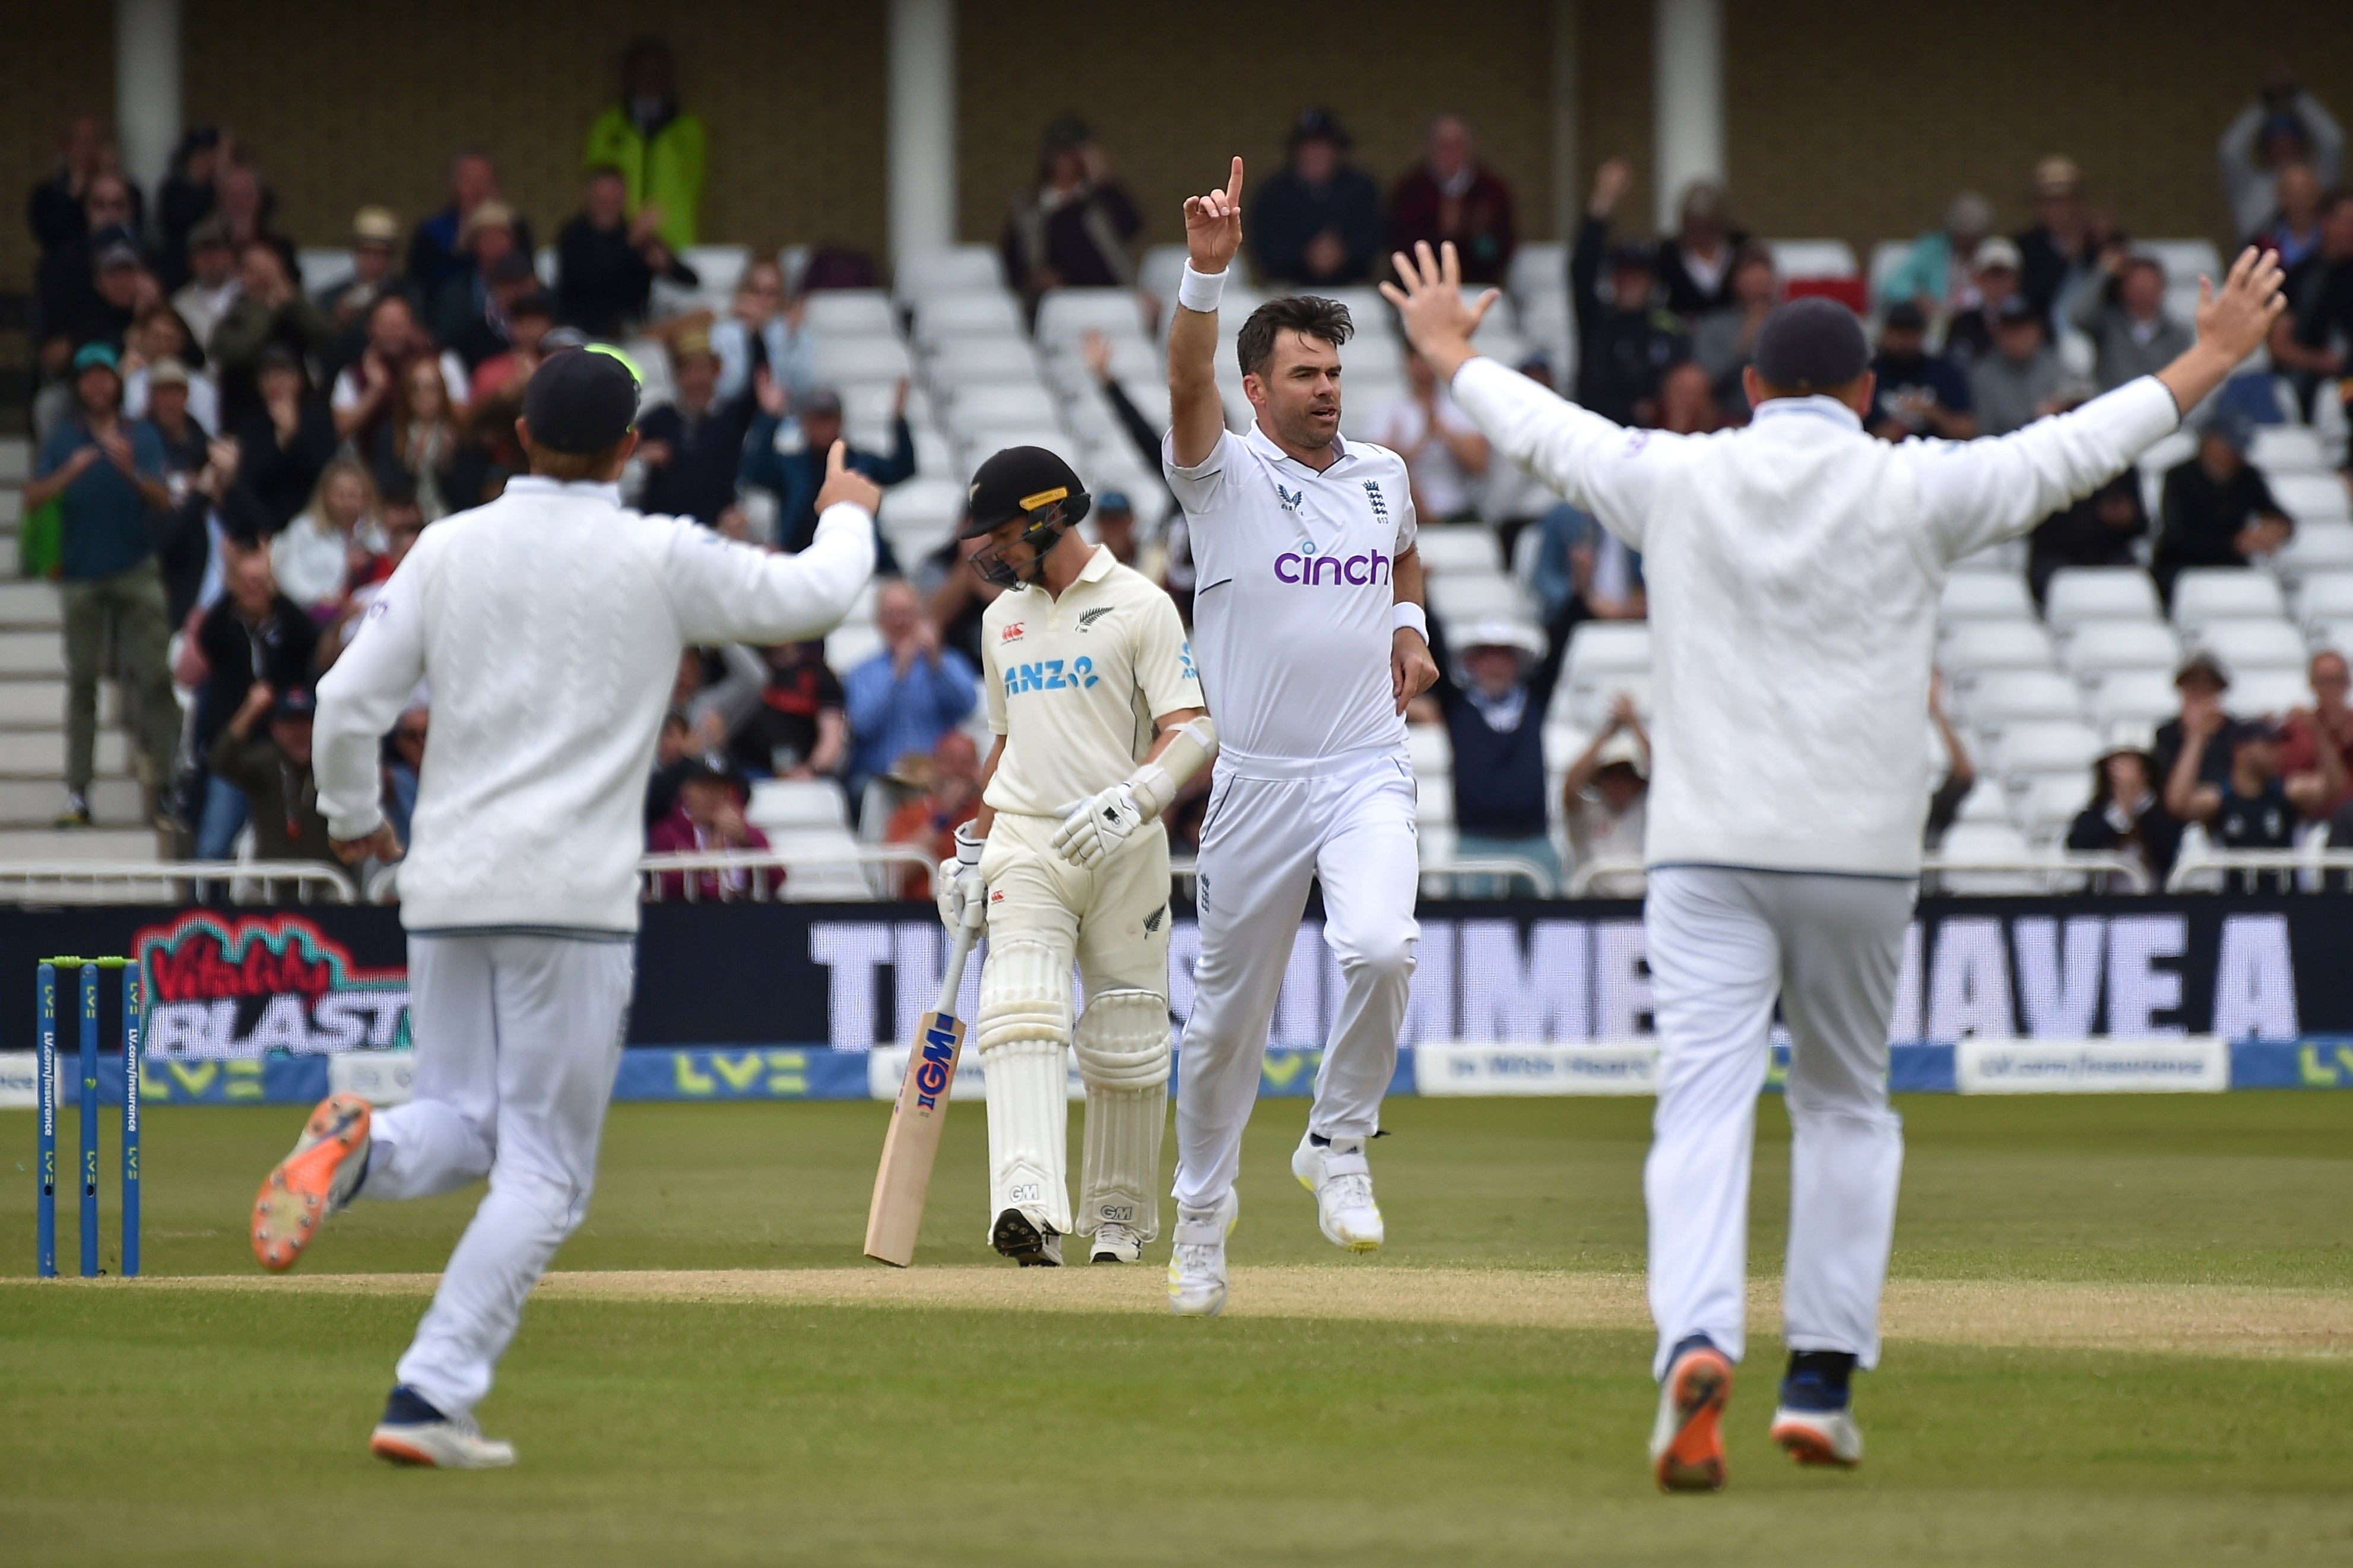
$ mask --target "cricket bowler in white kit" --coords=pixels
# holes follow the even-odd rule
[[[982,676],[995,742],[984,766],[984,802],[937,878],[942,917],[952,934],[985,909],[988,939],[975,1034],[988,1088],[990,1244],[1025,1266],[1058,1266],[1073,1221],[1067,1180],[1066,1056],[1073,1047],[1086,1093],[1082,1182],[1076,1224],[1094,1263],[1132,1263],[1158,1230],[1157,1182],[1171,1056],[1167,976],[1170,929],[1169,845],[1158,816],[1217,746],[1180,618],[1169,595],[1076,531],[1092,500],[1065,460],[1045,448],[1020,446],[994,454],[974,474],[965,537],[988,536],[971,568],[1006,588],[984,615]],[[1085,981],[1085,1007],[1073,1019],[1073,960]]]
[[[299,1146],[265,1181],[256,1205],[252,1242],[265,1267],[290,1267],[328,1214],[358,1195],[392,1200],[441,1194],[488,1178],[489,1191],[448,1261],[371,1443],[375,1454],[398,1462],[466,1468],[512,1464],[512,1446],[483,1437],[473,1418],[534,1284],[586,1214],[632,992],[643,801],[660,722],[683,647],[715,643],[768,644],[818,636],[838,622],[872,572],[877,489],[833,452],[813,543],[797,556],[769,555],[683,519],[644,516],[623,508],[616,480],[636,444],[637,375],[617,354],[584,348],[549,356],[531,377],[517,430],[533,468],[495,500],[431,526],[371,607],[361,632],[319,687],[315,752],[322,815],[343,858],[400,855],[380,810],[379,744],[421,679],[430,681],[434,721],[400,885],[416,1051],[413,1100],[374,1115],[358,1096],[333,1096],[315,1111]]]
[[[1428,649],[1409,478],[1396,452],[1340,437],[1340,349],[1352,331],[1345,307],[1304,295],[1267,302],[1243,324],[1237,344],[1254,420],[1246,436],[1229,432],[1215,377],[1219,291],[1240,241],[1243,161],[1234,158],[1228,187],[1186,202],[1189,254],[1169,343],[1173,426],[1164,450],[1164,472],[1187,517],[1198,574],[1194,643],[1222,748],[1202,830],[1197,897],[1201,948],[1180,1073],[1176,1233],[1167,1289],[1179,1315],[1215,1315],[1227,1300],[1226,1237],[1239,1215],[1235,1188],[1242,1134],[1259,1089],[1269,1028],[1313,879],[1324,888],[1324,933],[1345,987],[1317,1077],[1308,1131],[1293,1158],[1293,1173],[1316,1194],[1319,1227],[1337,1246],[1369,1252],[1385,1239],[1366,1155],[1395,1066],[1418,938],[1416,797],[1401,715],[1436,675]]]
[[[1645,1185],[1661,1405],[1651,1449],[1655,1479],[1666,1490],[1715,1489],[1725,1480],[1720,1417],[1745,1343],[1746,1230],[1754,1125],[1777,997],[1792,1039],[1786,1101],[1793,1132],[1783,1336],[1791,1352],[1771,1435],[1799,1463],[1854,1465],[1863,1447],[1849,1401],[1850,1373],[1874,1366],[1902,1160],[1902,1131],[1886,1090],[1888,1026],[1920,859],[1929,761],[1922,739],[1940,593],[1949,563],[2028,529],[2126,468],[2261,344],[2283,305],[2276,257],[2246,251],[2219,293],[2202,286],[2196,345],[2163,371],[1998,439],[1883,443],[1861,427],[1874,389],[1862,328],[1845,306],[1817,298],[1783,304],[1761,327],[1745,384],[1756,417],[1746,428],[1701,437],[1620,428],[1473,352],[1468,338],[1493,296],[1466,305],[1452,247],[1396,258],[1406,286],[1383,285],[1413,339],[1486,437],[1642,554],[1653,644],[1653,771],[1647,834],[1646,937],[1662,1059]]]

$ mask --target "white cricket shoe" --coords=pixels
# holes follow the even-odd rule
[[[1375,1197],[1363,1138],[1340,1138],[1321,1146],[1313,1142],[1313,1134],[1304,1135],[1292,1160],[1293,1173],[1316,1197],[1320,1229],[1329,1241],[1352,1252],[1377,1251],[1385,1240],[1385,1226]]]
[[[1862,1435],[1850,1409],[1801,1409],[1783,1405],[1776,1410],[1770,1429],[1770,1439],[1799,1465],[1824,1465],[1851,1468],[1860,1464],[1863,1451]]]
[[[396,1387],[387,1404],[385,1417],[373,1431],[370,1447],[374,1455],[397,1464],[426,1468],[476,1469],[512,1467],[517,1460],[512,1444],[484,1436],[471,1416],[448,1417],[404,1385]]]
[[[996,1220],[990,1237],[994,1249],[1025,1268],[1062,1266],[1062,1237],[1039,1212],[1018,1206],[1002,1211]]]
[[[1173,1312],[1180,1316],[1215,1317],[1220,1313],[1228,1298],[1227,1239],[1239,1219],[1238,1195],[1229,1189],[1220,1205],[1203,1210],[1179,1205],[1166,1285]]]
[[[1144,1237],[1134,1227],[1120,1222],[1103,1222],[1098,1227],[1092,1238],[1090,1259],[1092,1263],[1134,1263],[1139,1259],[1144,1244]]]

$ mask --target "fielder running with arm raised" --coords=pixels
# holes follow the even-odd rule
[[[512,1447],[482,1436],[473,1418],[533,1287],[586,1212],[633,985],[643,804],[660,722],[683,647],[717,643],[770,644],[819,636],[840,619],[872,571],[877,488],[832,452],[816,538],[797,557],[766,554],[683,519],[642,516],[622,507],[617,481],[637,442],[638,377],[616,354],[586,348],[553,354],[533,374],[517,431],[533,469],[491,503],[435,523],[418,541],[318,689],[315,752],[322,813],[343,858],[400,856],[380,810],[379,745],[422,679],[430,682],[435,716],[400,883],[416,1049],[413,1100],[375,1116],[359,1096],[331,1096],[258,1195],[251,1240],[265,1268],[290,1268],[328,1215],[359,1195],[396,1199],[442,1194],[489,1177],[489,1191],[450,1258],[371,1440],[375,1454],[398,1462],[461,1468],[512,1464]]]
[[[1226,1237],[1239,1212],[1234,1189],[1243,1131],[1259,1089],[1269,1027],[1313,879],[1324,887],[1324,935],[1345,984],[1293,1171],[1315,1194],[1323,1234],[1350,1250],[1377,1249],[1385,1235],[1365,1156],[1394,1067],[1414,963],[1419,867],[1414,784],[1401,714],[1437,675],[1428,650],[1409,479],[1396,452],[1340,437],[1340,350],[1353,329],[1345,308],[1308,295],[1269,300],[1243,324],[1237,345],[1254,421],[1246,436],[1228,432],[1215,374],[1219,296],[1240,240],[1243,163],[1234,158],[1228,187],[1186,202],[1189,257],[1168,345],[1173,426],[1164,451],[1164,471],[1187,516],[1198,572],[1195,644],[1223,749],[1203,827],[1198,892],[1201,950],[1179,1090],[1176,1229],[1168,1280],[1173,1309],[1181,1315],[1215,1315],[1227,1300]]]
[[[1851,1371],[1873,1367],[1902,1160],[1901,1122],[1887,1100],[1887,1032],[1919,867],[1929,758],[1921,740],[1941,589],[1948,563],[2029,529],[2124,470],[2258,347],[2283,307],[2277,258],[2247,250],[2219,293],[2202,285],[2196,345],[2161,372],[1997,439],[1883,443],[1861,427],[1874,388],[1862,325],[1842,304],[1813,298],[1779,306],[1761,327],[1744,384],[1757,416],[1745,429],[1696,437],[1620,428],[1474,353],[1468,339],[1493,295],[1465,304],[1452,247],[1398,261],[1406,286],[1383,285],[1413,340],[1498,450],[1525,464],[1642,555],[1653,638],[1654,764],[1647,831],[1646,933],[1662,1056],[1653,1143],[1645,1171],[1650,1282],[1662,1397],[1651,1447],[1655,1479],[1666,1489],[1714,1489],[1725,1478],[1719,1417],[1744,1346],[1747,1198],[1755,1117],[1777,995],[1793,1039],[1786,1103],[1793,1131],[1784,1338],[1791,1352],[1772,1436],[1799,1462],[1853,1465],[1862,1451],[1848,1394]]]
[[[1066,1051],[1074,1047],[1088,1100],[1078,1231],[1091,1237],[1092,1262],[1132,1263],[1158,1230],[1156,1187],[1170,1060],[1168,840],[1157,816],[1217,748],[1183,627],[1168,595],[1076,531],[1091,500],[1066,462],[1047,449],[1022,446],[996,453],[975,473],[965,537],[987,536],[970,567],[1005,590],[984,615],[983,672],[994,745],[986,763],[983,805],[938,877],[941,914],[952,935],[986,908],[989,944],[981,982],[976,1038],[987,1076],[991,1178],[989,1240],[997,1251],[1028,1266],[1060,1264],[1062,1237],[1073,1228],[1067,1181]],[[1083,974],[1087,1004],[1073,1024],[1073,958]]]

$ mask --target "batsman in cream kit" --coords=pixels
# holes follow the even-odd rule
[[[987,938],[975,1037],[987,1078],[990,1159],[989,1242],[1025,1266],[1060,1265],[1066,1234],[1088,1235],[1092,1262],[1131,1263],[1158,1231],[1156,1184],[1172,1048],[1168,994],[1170,856],[1159,815],[1217,748],[1183,626],[1169,595],[1077,531],[1091,500],[1066,462],[1047,449],[1019,446],[983,462],[970,487],[965,538],[987,536],[971,569],[1007,588],[984,616],[983,678],[995,743],[984,765],[984,805],[936,879],[942,917],[953,937],[976,900],[985,900]],[[1068,1191],[1066,1055],[1073,1047],[1086,1091],[1083,1167],[1075,1226]],[[1073,962],[1085,983],[1084,1009],[1074,1007]]]

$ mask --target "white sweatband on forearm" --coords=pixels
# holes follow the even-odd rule
[[[1215,756],[1219,743],[1212,719],[1205,713],[1173,731],[1169,743],[1155,758],[1140,765],[1127,782],[1147,822],[1156,817],[1175,798],[1182,784]]]
[[[978,833],[975,823],[968,821],[958,826],[953,836],[958,863],[963,866],[977,867],[986,841]]]
[[[1417,632],[1427,644],[1429,637],[1429,627],[1425,611],[1420,605],[1409,601],[1401,601],[1393,605],[1393,630],[1409,628]]]
[[[1200,313],[1214,313],[1218,310],[1227,276],[1225,269],[1210,275],[1195,271],[1188,260],[1184,268],[1176,300],[1182,308]]]

